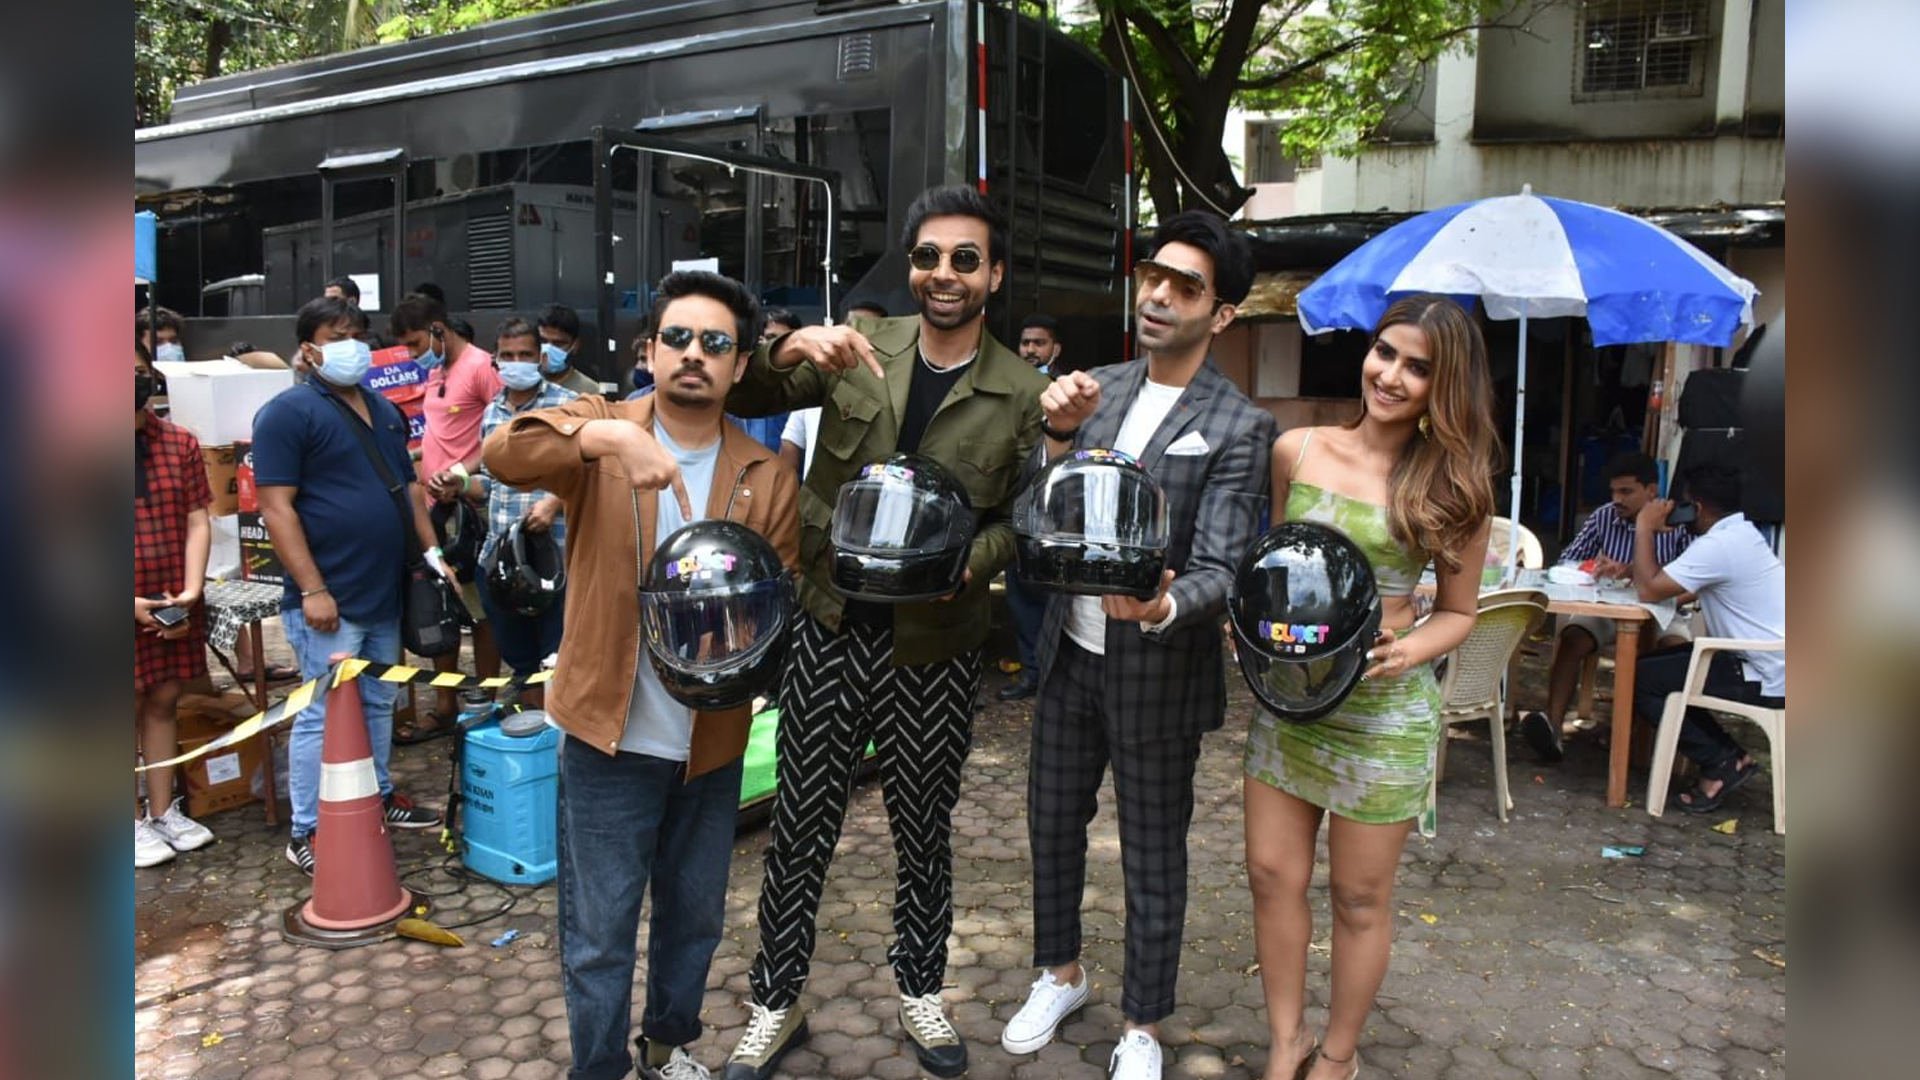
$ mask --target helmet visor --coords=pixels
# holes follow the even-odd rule
[[[831,526],[832,545],[841,550],[869,554],[917,553],[945,550],[969,542],[972,530],[971,512],[963,505],[914,486],[909,476],[897,475],[907,470],[897,466],[872,466],[867,473],[843,485],[837,495]]]
[[[1167,512],[1163,492],[1145,473],[1129,467],[1052,469],[1024,492],[1015,507],[1014,526],[1017,533],[1049,541],[1159,549],[1168,546]],[[1084,455],[1104,451],[1078,451]]]
[[[773,645],[792,609],[791,592],[786,578],[707,590],[668,592],[641,592],[643,635],[653,657],[676,671],[691,675],[708,674],[750,664]]]
[[[1365,649],[1349,647],[1328,655],[1302,660],[1276,660],[1243,645],[1238,651],[1239,663],[1250,688],[1267,708],[1283,718],[1297,722],[1317,720],[1336,709],[1357,684],[1365,663]]]

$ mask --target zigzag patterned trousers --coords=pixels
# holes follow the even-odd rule
[[[971,739],[973,704],[981,676],[981,652],[977,648],[947,661],[917,666],[892,666],[892,629],[848,623],[837,633],[803,612],[796,616],[794,639],[778,692],[777,787],[759,911],[761,945],[750,975],[755,1001],[769,1009],[789,1008],[797,1001],[807,979],[824,879],[840,834],[852,783],[869,739],[874,742],[897,863],[894,920],[896,939],[889,953],[900,993],[916,997],[939,991],[944,977],[952,918],[951,817]]]

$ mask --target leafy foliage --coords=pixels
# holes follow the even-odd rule
[[[1279,136],[1284,153],[1296,160],[1358,153],[1375,135],[1390,111],[1416,93],[1424,67],[1451,49],[1470,48],[1475,30],[1487,27],[1523,28],[1528,17],[1548,0],[1092,0],[1090,9],[1066,20],[1066,30],[1100,51],[1117,70],[1129,76],[1144,99],[1135,125],[1145,190],[1161,216],[1196,205],[1234,211],[1248,196],[1222,146],[1228,113],[1234,106],[1289,117]]]

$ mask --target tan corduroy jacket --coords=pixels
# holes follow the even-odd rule
[[[654,397],[613,404],[598,396],[584,396],[564,406],[527,413],[496,429],[483,445],[484,464],[496,480],[518,487],[547,489],[565,501],[567,594],[563,636],[556,672],[547,694],[547,711],[568,734],[610,755],[619,749],[642,650],[638,589],[640,553],[654,551],[657,496],[641,493],[636,531],[633,489],[617,458],[583,459],[578,440],[580,428],[592,419],[621,418],[653,430]],[[797,479],[769,450],[731,422],[723,421],[723,435],[704,518],[726,518],[746,525],[769,539],[790,571],[798,565]],[[751,720],[749,706],[695,714],[686,774],[690,778],[729,763],[743,753]]]

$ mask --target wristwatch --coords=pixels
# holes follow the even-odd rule
[[[1076,437],[1080,429],[1077,427],[1069,431],[1063,432],[1053,428],[1043,417],[1040,427],[1043,435],[1054,440],[1062,442],[1072,442]]]

